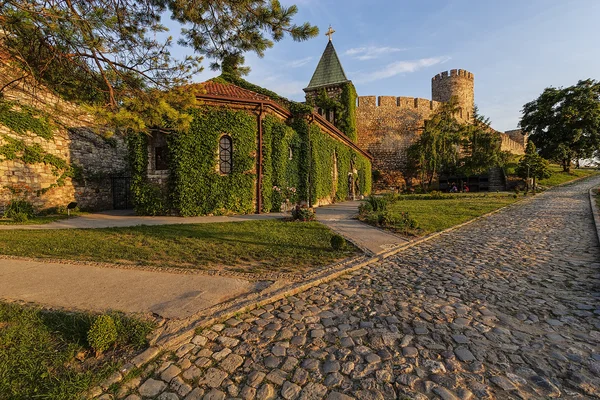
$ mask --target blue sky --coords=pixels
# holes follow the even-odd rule
[[[569,86],[581,79],[600,79],[600,0],[594,0],[387,0],[281,0],[284,5],[297,4],[299,11],[294,21],[300,23],[306,21],[318,26],[321,31],[318,37],[305,42],[297,42],[287,39],[277,43],[261,59],[251,54],[246,55],[246,64],[253,69],[246,79],[296,100],[304,100],[302,88],[306,87],[328,40],[324,34],[331,23],[335,32],[333,42],[347,75],[354,83],[359,95],[386,95],[431,98],[431,77],[440,72],[456,68],[467,69],[475,74],[475,101],[481,113],[490,118],[494,128],[503,131],[517,127],[523,104],[534,99],[548,86]],[[206,68],[195,80],[203,81],[219,74]]]

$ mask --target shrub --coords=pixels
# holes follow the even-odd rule
[[[445,197],[443,193],[440,191],[432,191],[429,195],[430,199],[435,199],[433,200],[442,199]]]
[[[343,250],[346,248],[347,244],[345,238],[340,235],[334,234],[331,238],[331,245],[334,250]]]
[[[29,219],[28,215],[26,213],[22,212],[12,213],[12,218],[13,222],[20,223],[24,223],[28,221]]]
[[[295,220],[306,222],[307,221],[311,221],[315,220],[315,213],[313,209],[307,207],[303,207],[297,206],[292,210],[292,218]]]
[[[112,345],[116,343],[118,335],[117,334],[117,329],[113,318],[108,315],[101,315],[96,318],[87,335],[88,343],[92,349],[94,349],[97,356],[107,349]]]
[[[363,216],[373,212],[373,207],[371,203],[367,202],[363,202],[358,206],[359,215]]]
[[[371,195],[365,199],[366,203],[370,204],[372,210],[376,212],[380,211],[384,211],[387,209],[388,203],[388,199],[384,197],[379,197],[373,196]]]
[[[116,344],[119,346],[126,346],[130,345],[137,349],[144,348],[147,344],[147,336],[155,327],[154,322],[147,320],[128,317],[123,312],[111,312],[109,315],[114,321],[117,333],[117,337]]]
[[[31,203],[23,199],[12,199],[8,204],[5,209],[4,213],[5,217],[14,219],[15,215],[20,214],[24,214],[26,217],[26,219],[31,218],[35,215],[34,207]]]
[[[364,216],[364,221],[370,224],[375,225],[379,225],[383,223],[384,219],[384,213],[382,212],[376,212],[374,211]]]
[[[383,224],[387,226],[405,230],[410,229],[417,229],[418,225],[417,221],[410,216],[408,212],[395,213],[385,212],[383,215]]]

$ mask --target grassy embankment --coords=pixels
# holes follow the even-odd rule
[[[552,174],[549,178],[540,180],[537,183],[542,186],[551,187],[581,178],[594,175],[600,173],[597,169],[585,168],[576,169],[572,168],[570,173],[563,172],[562,166],[554,164],[550,164],[550,169],[552,170]]]

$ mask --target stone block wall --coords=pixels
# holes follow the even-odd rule
[[[514,129],[516,130],[511,130],[503,132],[507,135],[514,141],[524,148],[526,147],[528,138],[528,135],[523,133],[524,132],[520,129]]]
[[[525,148],[522,142],[520,143],[514,140],[512,137],[505,133],[498,132],[502,139],[501,144],[501,150],[510,152],[512,154],[519,155],[523,155]]]
[[[77,179],[66,177],[60,183],[59,178],[62,172],[42,162],[26,163],[20,160],[9,160],[0,155],[0,212],[14,196],[9,188],[20,190],[19,197],[24,197],[39,210],[67,205],[75,200],[81,209],[94,210],[112,209],[113,205],[111,181],[111,176],[128,174],[127,147],[122,137],[114,135],[108,139],[95,129],[93,117],[85,112],[81,107],[63,100],[40,85],[25,79],[3,90],[3,100],[32,107],[48,115],[53,128],[51,137],[46,139],[31,132],[17,133],[0,123],[0,147],[12,139],[22,142],[27,146],[39,145],[44,154],[59,158],[77,169]],[[0,87],[14,78],[16,71],[4,60],[0,59]]]
[[[417,137],[419,130],[423,126],[424,120],[430,118],[432,113],[436,111],[441,103],[421,98],[386,96],[358,96],[357,117],[358,145],[373,155],[373,170],[378,170],[384,173],[391,171],[403,171],[406,167],[406,150],[414,141]]]
[[[453,70],[443,72],[433,77],[431,82],[432,92],[432,100],[440,102],[447,102],[454,96],[457,100],[460,113],[456,116],[458,120],[465,122],[470,122],[473,115],[474,101],[474,75],[468,71],[460,69],[451,69]]]

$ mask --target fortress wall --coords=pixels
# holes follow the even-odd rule
[[[502,139],[501,146],[501,150],[510,152],[511,154],[520,155],[524,154],[525,147],[523,143],[520,143],[512,139],[512,137],[505,133],[498,132]]]
[[[418,135],[418,129],[422,127],[424,120],[430,118],[431,114],[439,107],[440,103],[426,99],[410,97],[382,96],[359,96],[356,111],[357,117],[358,145],[373,154],[373,168],[383,172],[400,171],[406,168],[406,148],[412,144]]]
[[[522,133],[524,132],[520,129],[514,129],[516,130],[511,130],[503,132],[507,135],[514,141],[518,143],[524,148],[526,147],[527,143],[528,135]]]

